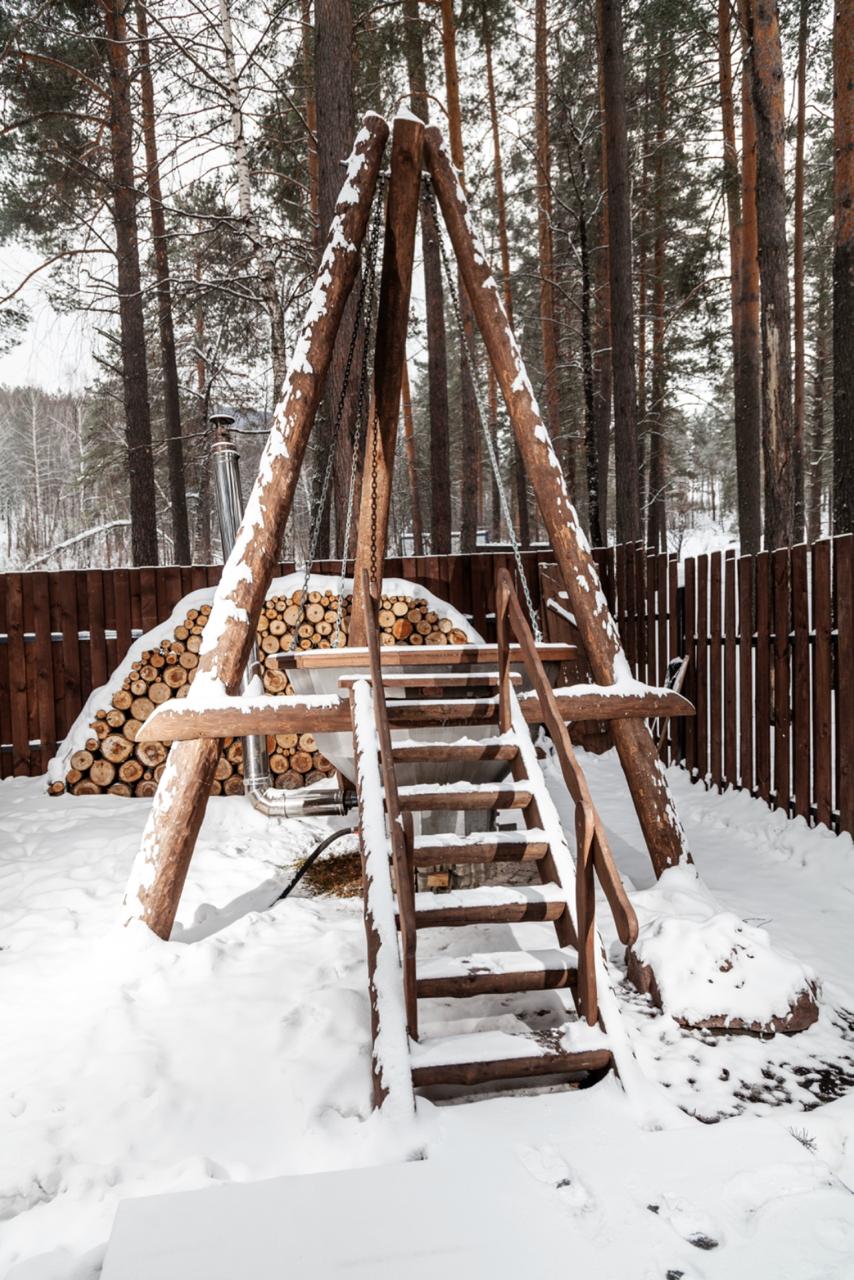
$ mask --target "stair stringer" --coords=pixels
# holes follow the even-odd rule
[[[379,744],[375,726],[373,692],[367,679],[354,683],[351,695],[354,749],[360,820],[360,838],[363,862],[365,924],[366,928],[373,1045],[372,1054],[372,1072],[374,1084],[374,1105],[394,1121],[412,1120],[415,1107],[405,1005],[403,973],[399,946],[391,871],[391,844],[386,828],[386,818],[379,762]]]
[[[638,1111],[640,1120],[654,1127],[663,1127],[678,1113],[669,1101],[661,1096],[661,1089],[644,1076],[636,1056],[624,1021],[600,934],[597,926],[595,934],[594,958],[600,1023],[606,1035],[617,1075],[624,1090]],[[551,851],[560,882],[566,892],[568,908],[577,935],[578,923],[574,891],[576,880],[575,860],[569,848],[558,811],[550,793],[531,738],[530,727],[526,721],[515,691],[509,690],[511,725],[518,743],[520,755]]]

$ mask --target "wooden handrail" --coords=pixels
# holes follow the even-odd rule
[[[586,1013],[596,1006],[595,972],[593,958],[595,899],[593,889],[593,873],[597,874],[614,917],[620,940],[627,946],[636,940],[638,929],[637,919],[614,862],[603,826],[593,803],[585,776],[578,763],[565,722],[537,650],[534,638],[520,605],[510,573],[501,568],[496,580],[496,614],[499,650],[499,723],[503,733],[511,725],[509,642],[510,631],[519,642],[524,664],[541,704],[542,720],[552,738],[565,782],[575,805],[576,841],[576,898],[579,968],[579,996],[582,1012]]]
[[[410,856],[412,816],[401,812],[392,755],[392,745],[382,675],[378,637],[377,603],[372,596],[369,572],[366,568],[363,572],[363,604],[375,720],[379,745],[380,768],[382,777],[395,877],[401,940],[404,981],[404,994],[409,1035],[416,1040],[418,1035],[418,1020],[416,986],[416,932],[413,864]]]

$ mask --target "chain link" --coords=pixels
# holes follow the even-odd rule
[[[299,629],[304,620],[312,567],[316,559],[322,526],[344,413],[346,399],[366,298],[370,289],[369,314],[372,306],[379,223],[378,213],[376,211],[369,238],[365,265],[361,277],[356,309],[331,437],[329,450],[318,502],[313,516],[309,540],[309,553],[305,563],[299,606],[299,613],[287,651],[292,653],[297,646]],[[366,380],[366,340],[362,358],[357,416],[358,424],[363,400],[363,387]],[[351,489],[348,504],[347,527],[344,544],[345,568],[350,526],[353,482],[351,469]],[[341,590],[339,590],[339,604],[334,644],[339,640],[341,616]],[[376,197],[376,210],[381,209],[382,201]]]
[[[484,412],[482,395],[469,338],[463,325],[458,291],[449,262],[444,238],[441,233],[435,196],[430,176],[424,173],[423,180],[427,201],[430,207],[435,238],[439,248],[452,308],[460,339],[462,353],[468,369],[474,394],[478,420],[485,443],[499,496],[500,505],[504,516],[533,634],[537,644],[544,643],[536,609],[531,595],[520,547],[516,534],[508,497],[501,475],[494,443],[487,425],[487,416]]]

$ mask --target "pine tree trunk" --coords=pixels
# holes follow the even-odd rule
[[[448,554],[451,549],[451,520],[449,414],[447,352],[441,261],[436,228],[429,202],[422,196],[420,212],[424,281],[428,361],[428,389],[430,420],[430,549],[433,554]],[[403,0],[403,12],[406,32],[406,50],[411,110],[427,124],[429,120],[429,100],[427,94],[421,22],[417,0]]]
[[[666,377],[665,327],[666,311],[665,276],[665,246],[668,233],[666,207],[668,174],[666,168],[666,145],[668,102],[667,74],[669,51],[663,38],[659,50],[655,171],[654,215],[655,237],[653,259],[653,317],[650,431],[648,546],[656,552],[666,552],[666,451],[665,428]]]
[[[594,425],[598,479],[596,493],[599,523],[605,545],[608,537],[608,487],[610,460],[610,438],[612,407],[612,381],[609,264],[609,228],[607,154],[607,139],[601,15],[597,4],[596,13],[596,42],[599,112],[599,181],[600,201],[597,225],[598,241],[593,260],[593,273],[595,301],[593,335],[594,382]]]
[[[794,510],[793,541],[798,542],[804,538],[805,502],[804,481],[805,397],[806,373],[805,359],[804,252],[805,144],[806,114],[806,72],[808,21],[807,0],[800,0],[797,76],[797,111],[794,189],[793,299],[794,347]]]
[[[600,21],[607,147],[611,356],[613,388],[616,489],[616,537],[618,542],[636,542],[640,537],[634,327],[633,321],[632,248],[624,60],[621,0],[598,0]]]
[[[403,367],[402,396],[403,435],[408,478],[410,490],[413,537],[413,553],[417,556],[424,555],[423,526],[419,489],[417,479],[414,433],[408,363],[406,360]]]
[[[496,194],[496,215],[501,263],[503,300],[509,323],[513,326],[513,310],[504,179],[493,65],[491,31],[485,3],[482,15],[482,33],[486,60],[487,88],[493,149],[493,159]],[[513,447],[517,526],[518,537],[521,545],[530,545],[530,525],[528,505],[527,479],[517,443],[514,438]]]
[[[579,139],[578,148],[580,174],[577,214],[581,276],[581,336],[585,434],[586,470],[588,493],[588,531],[592,546],[603,546],[604,540],[600,521],[599,478],[596,432],[593,347],[591,306],[592,286],[589,241],[588,216],[586,204],[587,175],[582,144]]]
[[[354,134],[353,60],[353,20],[350,0],[315,0],[315,85],[319,188],[319,225],[320,243],[325,244],[336,201],[343,181],[342,163],[350,153]],[[332,445],[332,425],[340,403],[349,346],[356,315],[358,288],[354,288],[347,302],[335,343],[325,391],[323,416],[317,421],[314,455],[315,459],[314,498],[319,501],[319,489]],[[352,463],[352,451],[357,429],[358,378],[352,375],[346,390],[343,411],[334,460],[334,493],[339,540],[343,534]],[[331,551],[331,512],[328,507],[323,516],[317,552],[318,558],[328,558]],[[359,329],[352,367],[355,372],[360,368],[364,329]]]
[[[199,450],[197,466],[197,502],[194,533],[194,563],[198,565],[209,565],[212,561],[211,535],[210,470],[210,447],[208,415],[210,392],[207,375],[207,362],[205,356],[205,314],[199,286],[202,280],[201,263],[197,254],[194,261],[194,277],[196,284],[195,323],[195,361]]]
[[[733,370],[733,396],[738,527],[742,553],[757,552],[761,543],[758,506],[758,474],[754,476],[749,462],[755,458],[757,473],[759,460],[758,399],[758,364],[753,364],[754,392],[752,400],[747,392],[744,363],[747,356],[742,350],[742,278],[744,263],[744,229],[740,168],[736,143],[732,64],[732,39],[730,0],[718,0],[719,80],[723,133],[723,184],[727,210],[730,259],[731,296],[731,339]],[[752,110],[747,99],[748,115],[744,128],[746,148],[748,128],[752,123]],[[755,237],[755,196],[753,187],[749,192]]]
[[[305,120],[307,132],[307,166],[309,182],[309,208],[312,230],[313,261],[316,268],[319,263],[321,245],[319,219],[319,169],[317,139],[317,118],[313,63],[313,29],[311,21],[311,0],[301,0],[301,21],[303,68],[305,83]]]
[[[155,490],[145,335],[136,217],[136,194],[133,158],[133,124],[128,57],[128,39],[124,0],[101,0],[105,23],[110,95],[110,142],[112,173],[113,218],[116,235],[117,271],[124,408],[128,464],[132,558],[135,566],[158,564]]]
[[[854,532],[854,342],[851,337],[854,332],[854,6],[850,0],[835,0],[833,57],[834,63],[834,248],[833,271],[833,398],[834,466],[833,526],[836,533]]]
[[[477,533],[478,455],[478,412],[473,380],[476,371],[470,369],[465,355],[465,346],[472,352],[474,345],[474,326],[470,304],[460,277],[458,284],[463,331],[460,337],[461,430],[460,551],[469,552],[475,550]],[[453,12],[453,0],[441,0],[442,34],[451,157],[460,179],[464,184],[464,159],[456,50],[456,35]]]
[[[558,356],[557,323],[554,293],[554,264],[552,226],[552,196],[549,103],[547,0],[535,0],[535,155],[540,291],[539,301],[546,417],[547,426],[555,443],[561,439],[560,390],[558,380]],[[570,439],[562,451],[570,496],[575,496],[575,473],[574,440]]]
[[[158,314],[163,382],[164,417],[172,528],[172,562],[181,565],[191,564],[191,556],[178,376],[172,310],[171,287],[165,214],[162,199],[156,132],[154,91],[146,10],[144,4],[137,0],[135,9],[137,24],[139,69],[143,126],[155,272],[158,294]]]
[[[251,175],[240,86],[237,70],[229,0],[219,0],[220,28],[226,72],[225,92],[229,103],[231,122],[231,137],[237,180],[239,212],[243,229],[252,246],[257,265],[259,292],[269,320],[271,357],[274,391],[273,400],[277,402],[283,385],[287,368],[284,328],[284,314],[276,276],[275,262],[261,235],[253,210]]]
[[[756,198],[761,289],[763,449],[765,484],[765,549],[791,545],[794,529],[794,494],[795,450],[792,390],[791,334],[786,223],[785,159],[785,110],[782,53],[776,0],[751,0],[751,47],[749,61],[756,136],[757,175]]]
[[[815,359],[812,388],[812,432],[810,446],[809,474],[810,478],[807,523],[807,540],[812,543],[821,537],[821,526],[825,440],[825,393],[827,370],[827,318],[828,284],[826,271],[822,265],[817,285],[818,293],[815,327],[816,332]]]

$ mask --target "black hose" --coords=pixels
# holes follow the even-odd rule
[[[337,839],[355,834],[355,828],[343,828],[329,834],[315,847],[302,864],[291,881],[275,901],[277,902],[287,898],[316,860]]]

